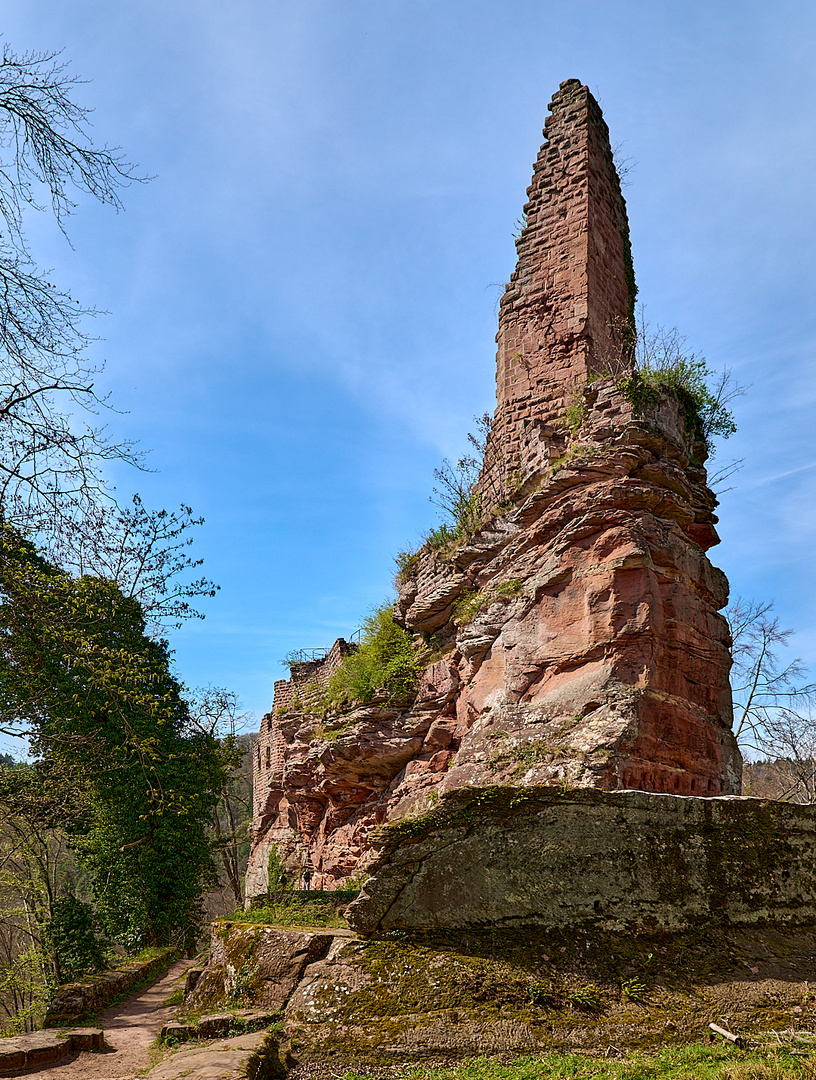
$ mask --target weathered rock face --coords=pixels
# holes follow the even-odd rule
[[[631,791],[563,790],[552,786],[517,791],[507,787],[466,789],[444,795],[428,814],[385,828],[375,841],[376,857],[361,895],[346,911],[351,927],[367,934],[393,930],[576,929],[622,932],[682,932],[696,927],[813,925],[816,920],[816,884],[811,873],[816,842],[816,807],[745,798],[700,799]]]
[[[281,1010],[299,982],[307,966],[326,956],[336,936],[334,932],[302,932],[271,927],[261,924],[243,924],[217,923],[213,925],[208,965],[185,1004],[196,1011],[229,1001],[248,1002],[274,1012]]]
[[[374,702],[344,715],[319,718],[309,711],[346,645],[339,641],[323,662],[293,669],[293,681],[276,684],[275,710],[263,721],[256,762],[255,840],[246,882],[249,895],[265,892],[267,859],[273,847],[293,872],[309,864],[314,887],[332,886],[364,867],[376,826],[425,809],[441,794],[473,786],[532,786],[556,781],[573,786],[711,796],[740,793],[741,761],[731,728],[729,633],[720,609],[727,603],[727,581],[704,554],[717,541],[714,497],[706,485],[706,448],[671,392],[638,393],[633,381],[629,329],[634,295],[625,211],[601,113],[587,89],[572,79],[555,95],[531,189],[517,267],[502,303],[498,340],[497,408],[478,489],[486,515],[478,532],[443,551],[423,546],[402,578],[394,618],[414,634],[424,665],[414,702]]]
[[[297,947],[295,932],[270,927],[256,940],[268,957],[278,952],[278,966],[294,988],[280,1004],[280,1030],[263,1046],[255,1035],[177,1053],[148,1075],[163,1078],[240,1075],[229,1070],[207,1072],[216,1062],[213,1053],[238,1047],[255,1048],[259,1058],[246,1073],[252,1077],[280,1076],[298,1064],[319,1077],[364,1071],[361,1066],[394,1066],[474,1056],[584,1050],[602,1054],[610,1045],[623,1049],[698,1041],[712,1017],[730,1017],[729,1027],[746,1036],[776,1030],[812,1031],[815,1016],[812,995],[813,956],[816,949],[815,928],[738,927],[719,921],[715,927],[681,933],[611,933],[595,924],[585,930],[543,931],[534,929],[413,933],[363,940],[336,935],[324,957],[301,967],[311,934]],[[233,926],[222,961],[234,969],[256,967],[247,938]],[[235,1010],[235,988],[221,999],[224,1007]],[[243,1003],[252,1009],[254,998],[249,986]],[[220,962],[212,966],[214,984],[223,969]],[[225,924],[215,924],[217,937],[225,932]]]

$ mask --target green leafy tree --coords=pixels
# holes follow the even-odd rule
[[[101,970],[105,965],[104,951],[95,929],[93,914],[90,905],[80,900],[73,893],[69,892],[54,901],[48,932],[52,945],[59,975],[57,982],[72,981],[87,973]]]
[[[81,824],[71,838],[80,861],[92,871],[94,896],[106,932],[131,947],[182,938],[189,945],[197,934],[201,919],[200,894],[213,875],[205,827],[216,792],[223,781],[223,766],[208,739],[189,732],[189,713],[180,685],[171,672],[167,643],[147,637],[140,604],[107,581],[89,577],[77,579],[49,564],[10,525],[0,529],[0,714],[10,728],[24,724],[31,734],[32,748],[43,764],[73,775],[82,794]]]
[[[0,769],[0,1010],[7,1018],[2,1026],[6,1033],[32,1029],[40,1018],[51,987],[61,982],[61,975],[54,937],[49,931],[66,866],[70,862],[68,838],[62,825],[78,814],[77,787],[67,784],[57,770],[10,762]]]

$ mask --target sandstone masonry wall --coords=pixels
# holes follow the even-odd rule
[[[517,241],[518,261],[501,301],[497,339],[497,406],[480,486],[488,503],[504,502],[516,484],[527,485],[564,451],[562,417],[571,393],[593,373],[632,367],[626,352],[626,336],[633,323],[635,287],[629,245],[627,214],[601,110],[587,87],[574,79],[565,81],[553,98],[524,211],[527,220]]]
[[[290,680],[277,680],[274,685],[273,709],[262,718],[253,761],[253,825],[256,836],[262,829],[277,806],[277,795],[283,782],[285,759],[288,742],[282,717],[294,711],[307,711],[315,705],[342,661],[356,646],[339,637],[325,656],[310,660],[295,662],[290,665]]]
[[[287,748],[291,738],[291,715],[301,715],[315,705],[345,657],[357,647],[339,636],[324,657],[296,662],[289,666],[290,679],[276,679],[272,711],[262,717],[253,762],[253,833],[255,841],[259,841],[271,818],[280,809]],[[250,895],[267,891],[267,863],[270,847],[268,842],[249,869]],[[286,720],[287,715],[289,719],[288,730]]]

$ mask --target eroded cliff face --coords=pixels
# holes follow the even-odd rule
[[[497,404],[477,491],[483,515],[482,527],[456,545],[434,551],[427,543],[409,563],[401,579],[394,618],[414,635],[422,675],[412,701],[377,700],[338,716],[321,707],[321,687],[349,647],[340,640],[324,660],[295,666],[292,681],[276,684],[275,707],[262,724],[256,759],[255,839],[246,881],[249,895],[266,892],[268,856],[274,849],[292,874],[309,867],[312,887],[332,887],[364,868],[376,826],[428,808],[441,793],[471,786],[548,784],[709,796],[740,793],[741,760],[731,730],[729,634],[720,610],[727,602],[727,581],[704,554],[717,541],[714,497],[706,485],[706,443],[671,391],[636,392],[630,336],[634,291],[626,213],[603,119],[587,88],[571,79],[555,95],[525,208],[526,223],[518,242],[519,262],[502,300],[498,334]]]
[[[731,730],[729,631],[719,609],[728,601],[726,577],[710,563],[703,549],[716,541],[713,497],[705,484],[702,444],[687,437],[676,403],[668,395],[639,417],[611,378],[596,380],[582,392],[583,422],[533,493],[491,519],[468,541],[448,554],[423,549],[401,587],[394,616],[414,633],[426,660],[415,701],[409,704],[377,702],[341,715],[318,716],[292,708],[265,719],[266,735],[285,747],[257,818],[259,835],[248,880],[249,892],[264,892],[265,845],[275,844],[293,871],[309,862],[316,872],[313,884],[329,887],[357,871],[369,849],[375,826],[427,808],[440,793],[468,786],[561,784],[709,796],[740,793],[741,760]]]

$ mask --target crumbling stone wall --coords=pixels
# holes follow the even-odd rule
[[[357,646],[339,637],[325,656],[290,664],[290,680],[277,680],[274,685],[273,709],[262,718],[253,761],[253,828],[255,837],[259,836],[280,805],[280,792],[283,781],[286,752],[289,741],[283,717],[299,710],[308,711],[316,705],[342,660]]]

